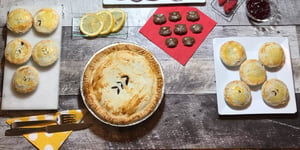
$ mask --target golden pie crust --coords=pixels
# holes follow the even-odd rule
[[[30,93],[34,91],[38,87],[39,81],[40,79],[38,70],[35,67],[27,65],[26,66],[22,66],[18,68],[14,74],[12,82],[12,84],[16,92],[26,94],[26,93]]]
[[[130,125],[135,124],[145,119],[152,114],[158,106],[163,95],[163,89],[164,83],[162,70],[153,55],[148,51],[134,44],[122,43],[114,44],[105,48],[94,55],[87,65],[83,74],[82,83],[82,90],[85,103],[87,106],[98,118],[106,123],[113,125]]]
[[[59,14],[54,9],[50,8],[43,8],[39,10],[35,13],[33,26],[36,31],[40,33],[47,34],[49,34],[55,31],[58,26],[59,22]]]
[[[30,30],[32,26],[33,22],[33,17],[31,13],[26,9],[21,8],[17,8],[11,11],[10,11],[7,17],[7,28],[11,31],[18,34],[22,34]]]
[[[267,42],[262,45],[259,51],[259,61],[264,65],[269,68],[273,68],[280,67],[284,64],[285,60],[285,56],[283,48],[277,43],[273,42]]]
[[[221,46],[220,52],[220,56],[222,61],[226,66],[231,67],[237,67],[241,65],[247,58],[245,50],[243,46],[243,45],[236,41],[229,41],[225,43]]]
[[[32,47],[30,43],[26,40],[21,38],[17,38],[8,42],[6,47],[5,50],[5,57],[10,63],[18,65],[26,63],[30,58],[32,54]]]

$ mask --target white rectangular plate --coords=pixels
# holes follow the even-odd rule
[[[205,0],[142,0],[139,2],[135,2],[131,0],[103,0],[103,4],[106,5],[146,5],[163,4],[174,4],[191,3],[204,3],[207,1]]]
[[[33,93],[27,94],[19,94],[15,92],[11,85],[13,75],[17,68],[24,65],[15,65],[11,64],[7,61],[5,61],[4,72],[3,89],[2,106],[1,104],[2,110],[49,110],[58,108],[59,92],[59,82],[60,58],[56,63],[51,66],[45,67],[43,68],[36,65],[31,58],[25,65],[31,65],[35,67],[39,71],[40,75],[40,82],[37,89]],[[47,40],[45,39],[54,40],[61,48],[61,39],[62,31],[61,24],[62,10],[61,6],[57,5],[53,6],[44,6],[44,7],[32,5],[33,6],[19,6],[10,9],[19,8],[24,8],[30,11],[34,17],[35,12],[42,8],[46,7],[50,7],[56,10],[60,17],[60,22],[58,27],[55,32],[49,35],[41,35],[32,28],[28,32],[23,35],[16,35],[9,31],[8,30],[7,37],[7,42],[8,42],[16,38],[22,38],[26,40],[30,43],[33,48],[36,43],[42,40]]]
[[[297,112],[295,95],[294,88],[293,74],[292,71],[290,55],[288,39],[287,37],[229,37],[227,38],[216,38],[213,40],[214,56],[215,71],[216,79],[217,101],[218,105],[218,111],[219,115],[235,115],[258,114],[292,114]],[[260,89],[256,91],[251,90],[252,100],[250,106],[244,109],[240,110],[233,109],[226,104],[224,97],[224,89],[227,83],[233,80],[240,80],[239,70],[230,70],[225,67],[221,61],[219,53],[222,45],[226,42],[232,40],[237,41],[243,45],[246,51],[247,59],[258,59],[258,52],[260,47],[266,42],[275,42],[281,45],[284,50],[285,56],[285,63],[283,67],[279,70],[275,72],[271,72],[267,71],[267,79],[272,78],[276,78],[281,80],[287,85],[289,92],[290,99],[288,103],[285,107],[279,108],[274,108],[269,106],[265,104],[261,96],[261,91]]]

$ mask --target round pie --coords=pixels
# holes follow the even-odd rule
[[[35,67],[27,65],[25,66],[19,67],[14,74],[12,82],[12,85],[16,92],[17,91],[18,93],[22,93],[24,94],[32,92],[36,89],[39,83],[39,73]]]
[[[267,80],[262,86],[262,96],[264,101],[269,105],[275,107],[279,107],[283,106],[287,104],[289,100],[289,94],[288,89],[284,82],[280,80],[274,78]]]
[[[18,39],[11,40],[11,41],[7,43],[7,45],[5,49],[5,57],[10,63],[18,65],[23,64],[29,60],[31,56],[32,52],[32,48],[30,43],[26,40],[25,39],[17,38]]]
[[[56,62],[56,61],[59,57],[60,53],[59,47],[58,47],[57,43],[52,40],[43,40],[39,42],[34,46],[32,54],[32,57],[34,61],[35,62],[40,66],[44,67],[49,66]]]
[[[274,42],[266,42],[268,43],[263,44],[259,51],[259,59],[263,65],[264,63],[264,65],[269,68],[273,68],[280,67],[284,64],[285,60],[285,57],[283,49],[280,45]]]
[[[34,25],[33,23],[34,28],[37,32],[45,34],[49,34],[55,31],[55,30],[58,26],[59,22],[59,16],[57,12],[54,9],[50,8],[43,8],[39,10],[38,10],[35,15],[34,18]]]
[[[232,107],[237,109],[241,109],[246,107],[249,106],[249,105],[251,101],[251,91],[249,87],[245,82],[239,80],[235,80],[230,82],[225,86],[224,92],[224,96],[227,104]]]
[[[27,10],[22,8],[18,8],[11,11],[10,11],[7,17],[7,28],[11,31],[15,33],[21,34],[27,32],[32,26],[33,19],[32,14]]]
[[[86,66],[82,78],[82,93],[84,101],[86,105],[94,116],[105,123],[115,126],[129,126],[140,122],[150,116],[156,109],[160,103],[163,95],[163,89],[164,85],[163,74],[159,64],[153,55],[147,50],[134,44],[124,43],[117,43],[104,48],[94,55]]]
[[[246,82],[249,86],[256,86],[260,85],[266,80],[267,76],[266,71],[263,65],[258,60],[254,59],[248,59],[241,64],[240,69],[240,76],[242,80],[242,81]]]
[[[222,61],[226,66],[231,67],[237,67],[239,66],[247,59],[245,50],[243,46],[238,42],[234,41],[229,41],[225,43],[221,46],[220,52],[220,56]]]

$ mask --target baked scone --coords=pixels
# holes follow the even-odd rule
[[[30,58],[32,53],[32,48],[30,43],[26,40],[21,38],[17,38],[17,39],[12,40],[7,43],[5,50],[5,57],[10,63],[18,65],[26,63]]]
[[[60,51],[58,46],[57,43],[52,40],[43,40],[39,42],[34,46],[32,54],[32,57],[34,61],[35,62],[40,66],[44,67],[49,66],[56,62],[58,59],[60,55]]]
[[[226,85],[226,86],[224,90],[224,96],[227,104],[233,108],[240,109],[246,108],[250,104],[251,100],[251,91],[249,87],[245,82],[239,80],[235,80],[230,82]]]
[[[237,67],[241,65],[247,58],[245,50],[243,46],[239,42],[233,41],[229,41],[225,43],[221,46],[220,52],[220,56],[222,61],[226,66],[231,67]]]
[[[119,43],[107,47],[95,54],[89,62],[84,72],[83,77],[82,87],[85,103],[99,119],[111,125],[120,126],[126,126],[138,123],[151,115],[160,103],[163,93],[163,75],[158,63],[152,54],[147,50],[133,44],[125,43]]]
[[[264,65],[269,68],[274,68],[279,67],[283,65],[285,61],[285,55],[282,47],[278,44],[274,42],[268,42],[264,44],[263,44],[260,49],[259,52],[259,59],[263,65]]]
[[[12,85],[16,92],[25,94],[28,93],[32,92],[38,87],[39,81],[39,73],[35,67],[27,65],[25,66],[19,67],[14,74],[12,82]]]
[[[240,69],[240,76],[242,80],[242,81],[246,82],[249,86],[256,86],[262,84],[266,79],[266,71],[263,65],[258,60],[254,59],[249,59],[247,60],[241,64]]]
[[[33,23],[34,28],[37,32],[45,34],[49,34],[55,31],[55,30],[58,26],[59,22],[59,14],[54,9],[50,8],[43,8],[39,10],[38,10],[34,16],[34,25]]]
[[[33,19],[32,14],[27,10],[22,8],[18,8],[11,11],[10,11],[7,17],[7,28],[11,31],[15,33],[21,34],[27,32],[32,27]]]
[[[285,83],[278,79],[273,78],[268,80],[263,84],[262,88],[262,92],[261,92],[263,100],[265,101],[265,103],[271,106],[276,107],[281,107],[287,104],[289,100],[289,94],[287,86],[286,87]]]

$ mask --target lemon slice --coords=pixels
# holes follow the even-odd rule
[[[101,32],[100,33],[101,35],[108,34],[111,32],[114,26],[114,20],[113,16],[109,11],[105,10],[100,10],[100,11],[96,13],[103,21],[104,26]]]
[[[123,26],[125,22],[126,18],[126,14],[125,11],[124,11],[120,9],[111,9],[110,11],[114,18],[114,26],[112,30],[112,32],[116,32],[120,30]]]
[[[101,18],[97,15],[92,13],[89,13],[82,16],[80,22],[80,30],[82,33],[87,35],[91,37],[96,36],[101,32],[104,26],[104,24]]]

